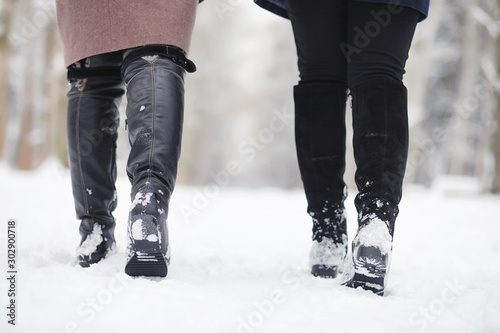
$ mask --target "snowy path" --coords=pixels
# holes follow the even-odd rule
[[[127,179],[120,179],[118,186],[120,202],[116,216],[118,220],[117,233],[118,251],[103,262],[85,270],[75,265],[74,250],[79,240],[67,173],[51,165],[33,174],[14,172],[0,165],[1,202],[0,263],[2,274],[6,275],[7,219],[17,218],[19,256],[17,326],[7,325],[7,279],[0,278],[2,318],[0,332],[131,332],[158,331],[178,333],[211,332],[265,333],[296,332],[500,332],[500,236],[500,196],[445,196],[436,191],[407,189],[396,229],[395,249],[388,289],[384,298],[359,290],[353,290],[340,286],[339,281],[314,278],[308,274],[307,259],[310,242],[310,223],[306,212],[302,191],[225,189],[213,197],[204,208],[201,194],[208,189],[178,187],[171,202],[170,229],[173,254],[169,275],[166,279],[131,278],[123,274],[128,191]],[[355,231],[353,199],[352,192],[348,202],[349,231],[352,239]],[[186,207],[199,208],[199,214],[186,219]]]

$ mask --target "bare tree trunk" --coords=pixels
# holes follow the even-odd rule
[[[493,82],[493,88],[492,90],[494,95],[493,100],[495,108],[493,117],[496,124],[496,129],[492,135],[491,144],[491,150],[494,161],[493,173],[490,191],[493,193],[500,193],[500,84],[498,83],[498,78],[500,74],[500,33],[497,32],[494,42],[494,58],[496,61],[496,67],[497,73],[495,77],[497,82]],[[496,0],[496,7],[493,13],[493,18],[497,23],[500,18],[500,0]]]
[[[405,83],[408,87],[409,97],[410,144],[410,149],[405,178],[405,183],[410,183],[421,182],[425,183],[429,182],[432,175],[430,169],[433,169],[432,153],[428,151],[425,160],[414,159],[419,154],[420,144],[429,138],[429,125],[428,99],[430,82],[430,75],[433,71],[433,57],[435,57],[435,50],[438,37],[438,32],[442,23],[443,13],[445,9],[445,0],[433,0],[430,5],[431,14],[424,24],[417,26],[417,31],[412,43],[409,60],[407,63],[407,73],[405,77]]]
[[[496,97],[495,95],[496,102],[496,106],[495,110],[494,119],[497,125],[496,131],[493,135],[492,146],[492,152],[494,159],[494,167],[491,187],[490,192],[500,194],[500,131],[499,127],[500,121],[500,95],[498,91],[496,91]]]
[[[0,22],[2,23],[3,30],[0,31],[0,157],[4,156],[3,155],[6,135],[7,115],[9,95],[9,89],[6,78],[7,77],[11,53],[10,43],[9,42],[8,37],[12,27],[12,17],[16,7],[17,1],[9,1],[1,0]]]
[[[48,80],[53,56],[52,50],[54,42],[55,26],[54,4],[48,0],[39,1],[31,0],[19,0],[14,7],[11,3],[8,13],[2,7],[2,14],[7,15],[11,22],[9,32],[5,39],[1,52],[9,54],[9,58],[2,62],[4,75],[2,77],[3,95],[0,99],[6,111],[2,114],[3,118],[5,138],[1,144],[6,160],[12,165],[17,168],[28,170],[34,169],[42,163],[50,153],[52,142],[49,135],[53,130],[50,126],[51,112],[56,110],[57,101],[52,101],[47,94],[48,88],[56,80]]]
[[[8,88],[6,80],[2,79],[0,81],[0,144],[0,157],[3,156],[4,145],[5,139],[6,126],[7,116],[8,94]],[[10,52],[2,44],[0,47],[0,78],[5,78],[7,75],[7,66],[10,56]]]
[[[58,37],[57,25],[53,21],[48,32],[46,55],[46,74],[47,80],[50,84],[45,84],[44,94],[48,100],[48,109],[47,114],[51,116],[46,121],[46,125],[48,129],[47,134],[47,144],[45,147],[46,155],[52,154],[64,164],[68,165],[66,134],[67,105],[66,94],[69,88],[68,82],[66,80],[66,72],[62,60],[59,62],[52,61],[63,53],[62,46]]]
[[[8,105],[6,109],[6,119],[7,117],[4,153],[7,161],[15,167],[18,167],[20,157],[23,122],[25,111],[23,100],[22,91],[25,90],[25,57],[27,51],[22,43],[12,43],[12,36],[19,33],[24,28],[22,20],[22,14],[31,12],[26,0],[20,0],[14,11],[11,12],[12,18],[11,30],[9,34],[9,45],[11,49],[11,54],[6,76],[9,94],[8,97]]]
[[[478,39],[478,26],[476,20],[470,10],[466,10],[463,30],[462,55],[459,91],[458,90],[459,104],[454,113],[456,119],[455,126],[453,126],[450,167],[449,174],[474,176],[475,170],[475,150],[473,145],[473,141],[476,133],[474,133],[475,117],[478,111],[478,105],[471,104],[469,101],[474,100],[473,92],[477,83],[479,45]],[[468,4],[469,8],[474,7],[478,5],[478,0],[471,0]]]

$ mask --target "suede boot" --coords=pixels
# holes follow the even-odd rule
[[[335,278],[347,254],[347,236],[344,203],[347,193],[347,189],[343,179],[345,168],[345,143],[346,139],[345,118],[345,107],[347,95],[347,89],[346,85],[329,82],[310,82],[297,85],[294,90],[295,108],[295,134],[298,162],[308,204],[308,214],[312,217],[313,225],[313,243],[310,254],[311,271],[313,275],[328,278]]]
[[[358,212],[358,232],[353,241],[352,249],[354,269],[354,277],[346,284],[351,287],[361,287],[383,296],[387,280],[387,276],[390,267],[395,220],[398,214],[398,207],[402,194],[402,187],[408,152],[408,136],[407,91],[403,83],[389,78],[380,78],[368,81],[352,88],[353,107],[354,153],[357,168],[355,179],[359,192],[355,200],[355,204]]]

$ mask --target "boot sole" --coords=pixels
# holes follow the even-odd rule
[[[355,289],[360,287],[365,290],[370,291],[377,295],[382,296],[384,295],[385,288],[384,287],[385,279],[385,275],[376,277],[372,276],[368,276],[360,273],[355,273],[352,279],[345,283],[345,285],[351,288]]]
[[[338,267],[334,266],[317,265],[313,265],[311,270],[311,274],[316,277],[326,278],[333,279],[337,278],[337,277],[339,273]]]
[[[388,270],[388,264],[390,261],[387,256],[383,254],[378,248],[369,246],[370,247],[360,247],[358,253],[359,257],[353,260],[354,264],[354,276],[345,284],[352,288],[356,288],[361,287],[362,289],[370,291],[378,295],[383,296],[385,291],[386,277]]]
[[[130,258],[125,267],[125,273],[131,276],[150,276],[165,277],[168,272],[168,266],[166,261],[161,252],[159,242],[139,241],[135,241],[134,246],[134,255]]]
[[[131,276],[136,276],[165,277],[168,272],[168,263],[163,255],[156,224],[153,221],[151,217],[146,215],[140,215],[131,219],[136,220],[141,219],[142,227],[145,235],[141,236],[147,238],[150,236],[154,236],[155,241],[149,241],[145,239],[140,240],[136,239],[132,239],[131,250],[131,254],[132,254],[125,267],[125,273]]]
[[[162,254],[154,253],[156,254],[139,255],[135,254],[128,262],[125,268],[125,273],[130,276],[140,276],[161,277],[165,277],[168,272],[168,267],[164,259]]]

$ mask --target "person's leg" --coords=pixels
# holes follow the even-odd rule
[[[185,69],[164,56],[150,53],[144,47],[126,51],[123,70],[127,87],[127,120],[131,149],[127,165],[127,173],[132,184],[131,198],[132,202],[129,217],[129,236],[128,257],[125,272],[132,276],[167,276],[169,256],[167,221],[170,197],[174,189],[180,155],[184,105],[184,85]]]
[[[305,84],[309,82],[334,82],[343,85],[347,85],[347,61],[339,45],[346,42],[347,38],[347,0],[311,0],[307,1],[295,0],[286,0],[287,9],[292,25],[297,50],[300,81],[299,84]]]
[[[337,45],[346,40],[346,0],[287,0],[286,2],[294,33],[298,56],[298,64],[301,81],[294,88],[295,112],[295,135],[298,163],[308,204],[308,211],[313,221],[313,245],[310,256],[313,275],[325,277],[336,277],[340,266],[347,253],[347,237],[344,204],[346,189],[343,178],[345,167],[345,109],[347,94],[347,67],[346,60]]]
[[[118,109],[125,87],[119,71],[122,59],[120,51],[90,57],[82,60],[69,67],[68,74],[72,87],[68,93],[67,137],[69,161],[73,193],[77,218],[81,220],[80,231],[82,238],[78,253],[79,265],[86,266],[98,262],[106,255],[115,242],[113,234],[115,223],[112,213],[116,207],[117,201],[115,186],[116,176],[116,150],[117,130],[119,123],[119,116]]]
[[[354,155],[357,167],[355,178],[359,192],[355,200],[358,216],[359,230],[353,242],[353,254],[355,273],[353,280],[349,285],[355,287],[360,286],[380,294],[384,292],[385,277],[389,269],[395,220],[398,214],[398,205],[400,201],[408,151],[407,91],[402,81],[404,69],[412,39],[419,16],[418,12],[409,8],[384,4],[349,1],[348,8],[348,45],[341,45],[348,60],[348,83],[353,102]]]

